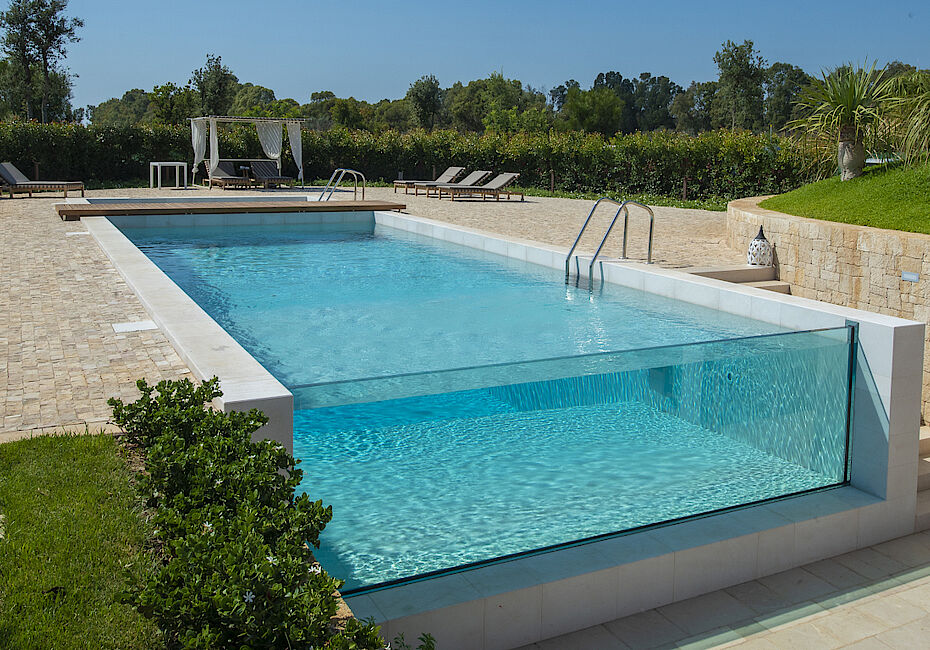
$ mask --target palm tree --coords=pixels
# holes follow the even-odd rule
[[[802,93],[798,103],[805,116],[792,122],[791,126],[800,128],[816,140],[832,142],[836,137],[837,145],[837,159],[843,181],[860,176],[864,167],[866,143],[873,144],[879,140],[883,124],[882,119],[892,97],[890,82],[883,78],[882,71],[876,71],[874,63],[868,68],[845,65],[823,74],[821,79],[815,79]]]
[[[900,134],[900,153],[907,163],[923,161],[930,155],[930,71],[921,71],[915,70],[908,74],[893,79],[893,90],[896,97],[891,103],[895,125]]]

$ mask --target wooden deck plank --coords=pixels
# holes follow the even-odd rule
[[[154,203],[140,202],[113,204],[56,204],[55,209],[60,218],[67,221],[77,220],[85,216],[96,216],[178,214],[246,213],[312,212],[381,211],[402,210],[406,208],[405,204],[393,202],[368,200],[360,201],[327,201],[323,202],[299,200],[295,201],[219,201]]]

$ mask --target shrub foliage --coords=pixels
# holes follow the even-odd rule
[[[146,474],[139,483],[149,506],[154,509],[155,536],[164,560],[144,584],[132,585],[126,599],[160,626],[171,646],[195,648],[253,647],[384,648],[376,626],[350,619],[338,630],[332,623],[338,607],[336,591],[342,584],[314,562],[309,544],[318,548],[320,533],[332,517],[332,509],[295,492],[302,476],[292,455],[272,440],[252,441],[252,433],[268,421],[260,411],[221,413],[205,405],[221,395],[216,378],[197,386],[188,380],[161,382],[153,388],[143,380],[136,383],[142,397],[128,404],[112,398],[113,418],[144,451]]]
[[[303,132],[303,156],[306,178],[327,178],[336,166],[351,166],[364,172],[369,179],[391,181],[402,171],[406,178],[432,178],[432,172],[453,164],[475,169],[520,172],[520,185],[548,190],[553,177],[556,190],[641,194],[680,195],[686,178],[690,198],[735,197],[787,191],[809,181],[810,159],[800,145],[787,139],[736,131],[714,131],[695,136],[665,132],[623,134],[607,140],[598,135],[577,132],[460,134],[454,131],[372,132],[337,129]],[[184,126],[148,125],[114,127],[9,122],[0,124],[0,156],[32,174],[36,163],[41,178],[78,179],[88,182],[130,182],[148,178],[148,161],[159,160],[193,161],[189,127]],[[220,153],[225,158],[264,157],[254,129],[249,125],[235,125],[219,129]],[[284,171],[297,174],[290,152],[285,146]]]

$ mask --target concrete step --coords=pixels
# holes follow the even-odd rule
[[[726,266],[704,267],[696,267],[681,269],[687,272],[704,277],[717,279],[735,283],[759,282],[777,279],[776,272],[774,266],[730,265]]]
[[[918,484],[917,488],[919,492],[930,489],[930,456],[923,456],[919,458],[918,465]]]
[[[765,280],[767,281],[751,282],[746,282],[741,284],[784,294],[791,294],[790,287],[788,283],[776,280]]]
[[[915,532],[919,532],[925,530],[930,529],[930,491],[918,492],[915,516]]]
[[[930,455],[930,426],[921,426],[919,432],[919,450],[918,452],[919,456],[923,456]]]

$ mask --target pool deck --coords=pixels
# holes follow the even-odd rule
[[[231,201],[205,202],[201,201],[187,202],[173,202],[169,204],[155,204],[148,202],[128,202],[115,204],[65,203],[55,205],[55,210],[61,219],[67,221],[78,220],[86,216],[106,216],[184,214],[286,213],[299,212],[348,212],[362,210],[383,211],[402,210],[406,207],[403,203],[371,200],[359,201],[336,200],[324,202],[301,200],[287,201],[257,201],[253,202]]]
[[[151,382],[192,376],[160,329],[116,332],[112,325],[147,321],[150,317],[80,221],[59,221],[53,206],[64,201],[58,193],[45,198],[0,199],[0,331],[0,442],[56,431],[107,428],[107,397],[136,398],[133,381],[142,376]],[[663,607],[530,646],[536,648],[713,647],[729,645],[748,648],[805,647],[920,647],[930,632],[930,534],[924,532]],[[389,188],[368,188],[366,199],[404,203],[409,214],[559,246],[569,247],[593,202],[530,197],[525,201],[441,201],[394,192]],[[740,263],[744,254],[725,245],[725,213],[657,207],[654,252],[657,264],[668,267]],[[145,189],[87,191],[87,197],[203,197],[262,196],[262,191]],[[645,219],[632,211],[630,257],[645,256]],[[596,219],[581,249],[592,250],[612,213],[606,209]],[[619,247],[619,232],[609,246]]]

